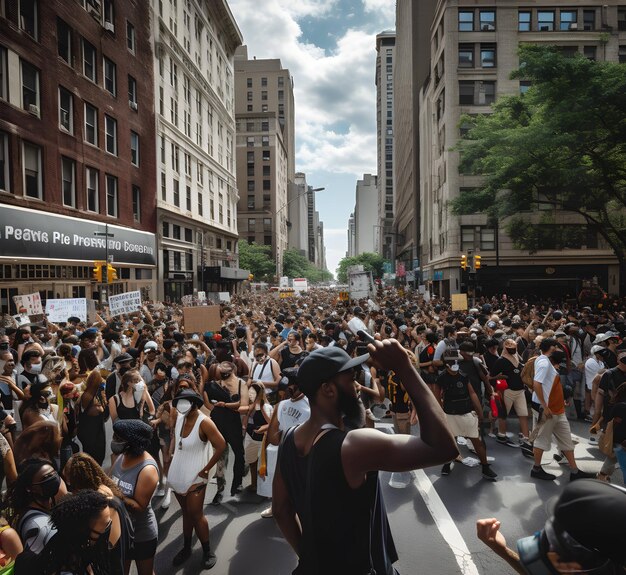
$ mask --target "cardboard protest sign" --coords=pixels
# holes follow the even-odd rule
[[[46,302],[46,313],[50,322],[67,322],[69,317],[77,317],[82,321],[87,321],[87,302],[86,298],[68,298],[64,299],[48,299]]]
[[[461,294],[452,294],[451,299],[452,307],[452,311],[464,311],[468,310],[468,300],[466,292]]]
[[[137,290],[116,295],[111,295],[108,299],[109,311],[111,315],[119,315],[132,313],[141,309],[142,305],[140,291]]]
[[[184,325],[185,334],[199,333],[203,333],[207,331],[219,331],[222,326],[222,322],[220,310],[220,306],[216,305],[208,305],[210,306],[188,307],[183,307]]]
[[[13,300],[18,311],[22,308],[25,308],[28,315],[40,315],[44,313],[40,295],[37,291],[36,293],[25,295],[19,295],[13,296]]]

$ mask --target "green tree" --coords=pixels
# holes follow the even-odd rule
[[[332,279],[332,276],[328,270],[321,270],[317,268],[298,250],[292,248],[285,251],[283,255],[283,274],[291,278],[305,278],[311,282],[316,283]]]
[[[341,283],[345,283],[348,281],[347,272],[349,267],[356,265],[363,265],[365,271],[372,271],[374,278],[380,278],[383,274],[383,265],[384,261],[381,255],[367,252],[357,256],[345,257],[339,263],[337,270],[337,280]]]
[[[504,220],[505,229],[519,249],[537,250],[556,240],[556,247],[566,247],[588,231],[601,235],[613,249],[621,264],[621,276],[625,281],[626,243],[626,99],[626,65],[591,61],[581,55],[566,57],[555,47],[525,45],[520,48],[520,69],[512,73],[512,78],[530,81],[531,88],[523,95],[499,98],[490,115],[466,116],[461,121],[471,129],[459,146],[461,158],[460,172],[484,175],[484,185],[463,193],[450,202],[455,214],[488,213],[492,222]],[[574,220],[560,217],[564,210],[575,215]]]
[[[239,267],[242,269],[248,269],[255,276],[255,280],[266,280],[272,278],[275,274],[275,263],[271,255],[271,246],[260,245],[254,242],[250,244],[247,241],[243,240],[238,242],[239,250]]]

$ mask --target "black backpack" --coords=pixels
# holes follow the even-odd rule
[[[470,384],[467,376],[462,374],[454,381],[447,382],[444,388],[444,411],[449,414],[454,415],[462,415],[471,412],[473,408],[471,399],[468,388]]]

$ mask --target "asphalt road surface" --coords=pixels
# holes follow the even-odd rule
[[[403,476],[381,473],[385,501],[399,558],[395,566],[401,575],[505,574],[513,571],[475,537],[476,518],[497,517],[502,523],[502,530],[510,546],[514,548],[517,539],[539,530],[545,522],[547,502],[560,493],[569,480],[569,468],[553,461],[553,452],[544,454],[545,469],[559,476],[553,483],[529,478],[532,461],[522,456],[520,450],[496,444],[495,439],[487,437],[487,453],[494,458],[491,466],[499,475],[496,483],[482,479],[480,468],[456,463],[450,476],[441,477],[439,466]],[[220,575],[290,575],[296,564],[295,555],[283,538],[273,519],[262,519],[260,513],[268,506],[268,500],[246,493],[230,498],[228,481],[223,503],[217,507],[210,504],[216,490],[216,483],[211,483],[207,491],[205,512],[211,529],[211,543],[219,560],[210,573]],[[174,568],[170,563],[182,544],[182,520],[177,501],[173,497],[169,510],[159,510],[160,499],[153,500],[159,522],[160,540],[155,565],[156,575],[195,574],[200,573],[201,548],[194,535],[193,555],[182,567]],[[571,422],[573,434],[581,439],[574,452],[582,470],[596,472],[600,469],[602,459],[599,450],[588,443],[588,424]],[[510,420],[509,431],[516,437],[518,432],[517,421]],[[620,468],[613,476],[614,483],[622,484]],[[389,485],[391,479],[393,484],[408,482],[405,488],[394,488]],[[471,456],[466,447],[460,446],[461,457]],[[388,427],[390,420],[381,420],[382,427]],[[250,484],[247,476],[243,485]]]

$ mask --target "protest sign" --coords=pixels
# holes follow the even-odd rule
[[[466,292],[461,294],[452,294],[451,297],[452,311],[464,311],[468,310],[468,301]]]
[[[108,301],[110,315],[118,315],[131,313],[140,310],[142,306],[140,290],[138,291],[126,292],[121,294],[109,296]]]
[[[222,326],[220,310],[220,306],[216,305],[208,305],[210,306],[188,307],[183,307],[184,324],[185,334],[199,333],[203,333],[207,331],[212,331],[216,332],[220,330]]]
[[[18,311],[22,308],[25,308],[28,315],[39,315],[44,314],[40,295],[37,291],[36,293],[25,295],[19,295],[13,296],[13,300]]]
[[[87,321],[87,302],[86,298],[68,298],[64,299],[48,299],[46,302],[46,313],[50,322],[67,322],[69,317],[77,317],[82,321]]]

